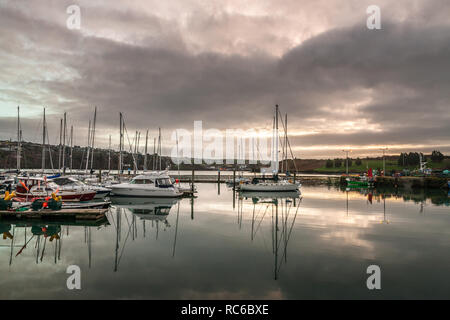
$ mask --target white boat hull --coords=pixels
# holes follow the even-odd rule
[[[271,199],[292,199],[301,197],[301,193],[298,189],[297,191],[283,191],[279,192],[271,191],[258,192],[254,191],[244,191],[240,192],[240,196],[244,197],[245,198],[250,198]]]
[[[266,192],[293,192],[297,191],[299,187],[297,184],[287,183],[259,183],[257,184],[241,184],[240,186],[240,190],[243,191]]]
[[[112,191],[111,192],[112,196],[137,197],[149,197],[168,198],[172,198],[181,197],[183,193],[176,188],[173,187],[169,188],[160,188],[152,186],[148,186],[144,185],[142,187],[135,185],[123,184],[115,185],[111,186]]]

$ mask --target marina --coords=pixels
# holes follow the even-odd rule
[[[322,1],[252,1],[156,0],[110,1],[47,1],[0,0],[0,295],[13,315],[61,314],[50,300],[80,300],[105,317],[105,311],[138,312],[136,300],[142,300],[142,313],[156,310],[168,319],[287,319],[308,312],[298,300],[387,300],[450,299],[450,237],[450,49],[449,0]],[[86,313],[86,306],[64,305],[63,309]],[[102,300],[116,300],[110,310]],[[319,308],[335,315],[337,308]],[[22,302],[17,307],[9,300],[31,300]],[[311,313],[317,314],[316,304],[312,304]]]

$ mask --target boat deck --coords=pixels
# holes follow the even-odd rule
[[[5,219],[39,219],[43,220],[64,219],[68,219],[80,221],[85,220],[95,221],[100,220],[105,218],[105,215],[108,209],[63,209],[56,211],[48,210],[44,210],[34,211],[30,209],[25,211],[0,211],[0,220]]]

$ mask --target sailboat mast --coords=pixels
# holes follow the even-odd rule
[[[71,126],[70,143],[70,170],[72,174],[73,162],[73,125]]]
[[[154,147],[153,151],[152,164],[152,170],[155,171],[155,166],[156,160],[155,155],[156,157],[156,138],[154,138]]]
[[[89,158],[91,135],[91,122],[89,119],[88,134],[88,143],[87,148],[86,165],[85,169],[86,173],[87,173],[88,168],[89,164]]]
[[[147,128],[146,135],[145,149],[144,164],[144,171],[147,171],[147,156],[148,150],[147,152],[148,142],[148,130]]]
[[[42,149],[42,166],[41,164],[42,170],[42,174],[44,174],[45,170],[45,151],[46,141],[45,143],[46,135],[46,116],[45,109],[44,107],[43,114],[43,132]]]
[[[91,150],[91,169],[93,169],[94,151],[95,136],[96,122],[97,107],[95,106],[94,114],[93,125],[92,137]]]
[[[59,173],[61,173],[62,161],[62,133],[63,123],[63,119],[60,119],[60,134],[59,151],[59,157],[58,161],[59,169]]]
[[[285,159],[285,167],[284,165],[285,172],[288,172],[288,149],[287,132],[287,112],[285,115],[285,140],[284,145],[285,153],[284,151]]]
[[[138,135],[138,131],[136,131],[134,141],[134,156],[133,161],[134,159],[134,174],[138,173],[137,172],[137,165],[136,161],[137,153]]]
[[[17,124],[17,139],[18,143],[17,148],[17,171],[20,171],[21,167],[21,139],[20,120],[20,108],[18,105],[17,110],[18,117]]]
[[[276,175],[278,174],[279,162],[279,157],[278,153],[279,149],[278,130],[278,121],[279,107],[280,106],[276,105],[275,116],[275,163],[275,170],[274,174]]]
[[[176,135],[176,142],[177,158],[177,165],[178,175],[179,181],[181,181],[180,170],[180,164],[179,153],[178,136],[177,131],[175,131]]]
[[[123,124],[122,113],[120,113],[120,128],[119,145],[119,156],[118,171],[119,176],[121,174],[122,166],[122,150],[123,132]]]
[[[108,157],[108,172],[110,172],[111,158],[111,135],[109,135],[109,142]]]
[[[136,165],[138,171],[139,169],[139,153],[140,141],[140,137],[141,133],[140,130],[138,134],[137,144],[137,148],[136,161]]]
[[[65,164],[66,142],[67,120],[66,115],[66,111],[64,114],[63,131],[63,143],[62,160],[62,164],[63,172],[65,175]]]
[[[158,152],[159,164],[159,168],[160,172],[162,170],[161,161],[162,152],[161,147],[161,128],[159,128],[158,146]]]

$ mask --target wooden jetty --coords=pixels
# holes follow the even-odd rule
[[[95,221],[104,219],[106,213],[109,209],[71,209],[51,210],[43,209],[45,210],[34,211],[31,209],[23,211],[16,211],[8,210],[0,211],[0,220],[7,219],[25,219],[23,220],[32,219],[50,220],[61,219],[65,219],[81,221],[84,220]]]

